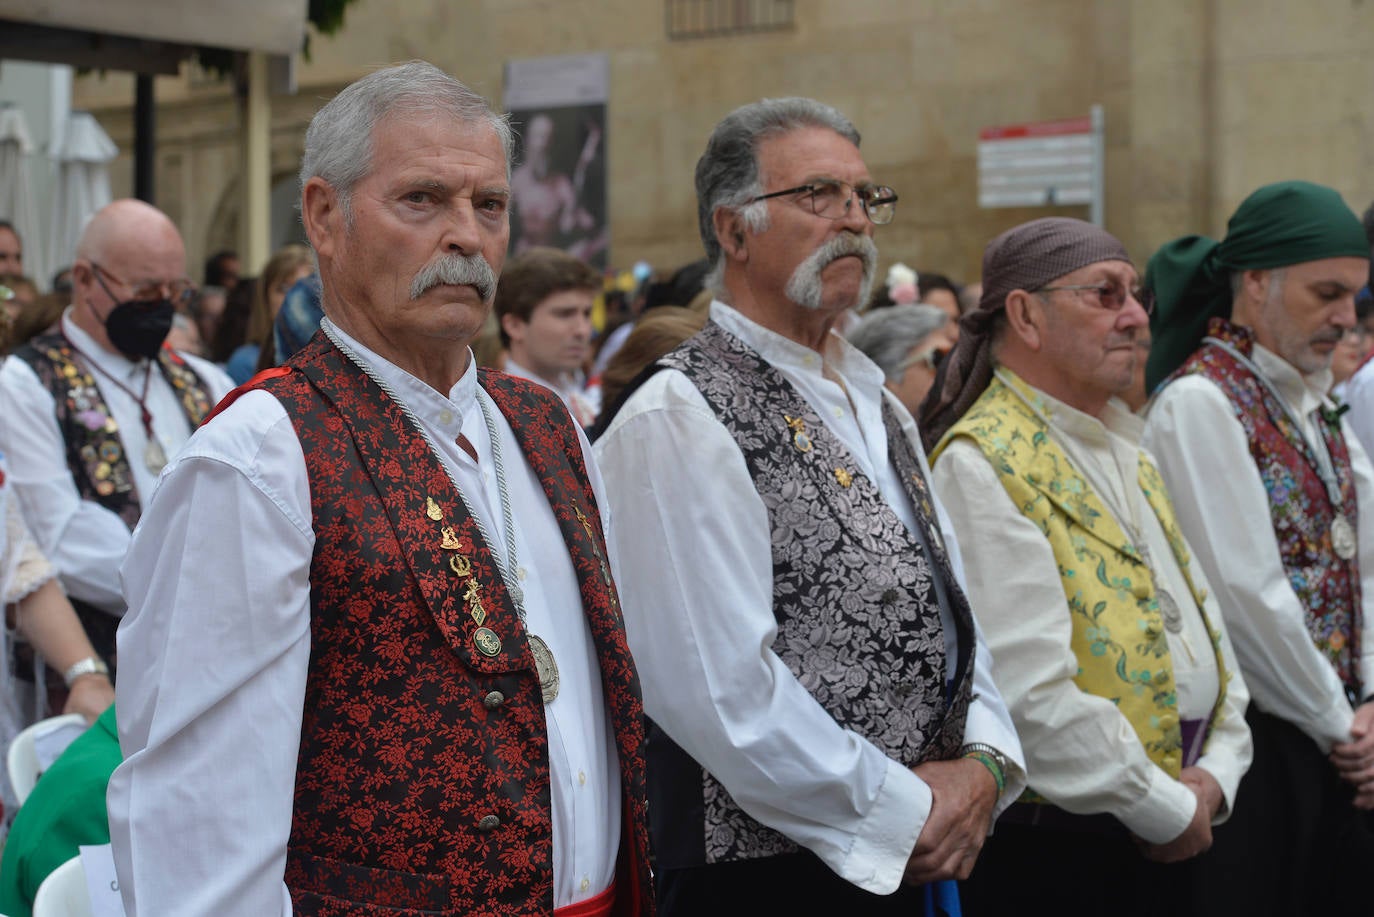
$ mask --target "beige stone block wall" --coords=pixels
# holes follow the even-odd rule
[[[813,0],[795,3],[795,27],[789,31],[681,41],[666,39],[663,0],[495,0],[458,4],[443,0],[359,0],[340,35],[312,40],[311,59],[298,64],[298,95],[273,99],[273,179],[295,172],[307,120],[338,88],[378,65],[417,57],[433,61],[499,103],[504,63],[518,57],[603,52],[609,57],[611,80],[607,148],[613,263],[622,267],[644,258],[665,271],[700,255],[691,175],[710,128],[731,108],[766,95],[810,95],[837,106],[858,124],[870,172],[900,192],[899,216],[877,236],[884,259],[975,280],[986,240],[1017,222],[1054,213],[1086,218],[1087,208],[977,209],[976,146],[979,129],[999,124],[1085,115],[1093,103],[1103,104],[1107,121],[1107,227],[1122,237],[1141,265],[1161,242],[1185,232],[1223,232],[1226,218],[1243,197],[1264,181],[1299,176],[1334,185],[1358,211],[1374,197],[1374,3],[1333,0]],[[179,78],[159,78],[159,201],[183,227],[194,268],[209,250],[233,243],[237,222],[238,112],[231,88],[188,71]],[[94,109],[123,149],[131,149],[131,79],[112,75],[79,79],[76,104]],[[128,156],[115,163],[115,191],[128,193]]]

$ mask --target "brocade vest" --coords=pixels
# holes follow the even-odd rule
[[[1336,411],[1320,410],[1315,420],[1335,470],[1343,506],[1333,507],[1319,474],[1316,455],[1267,386],[1222,347],[1203,344],[1170,379],[1196,374],[1213,382],[1226,397],[1247,438],[1250,452],[1269,498],[1270,513],[1284,571],[1305,612],[1308,633],[1341,678],[1352,705],[1366,697],[1358,672],[1362,626],[1362,600],[1358,554],[1347,561],[1340,558],[1333,548],[1331,528],[1338,510],[1358,532],[1358,504],[1350,456]],[[1215,317],[1208,326],[1208,335],[1227,342],[1248,358],[1254,353],[1253,332]]]
[[[527,636],[494,558],[443,465],[397,405],[326,338],[319,335],[285,366],[262,373],[240,391],[258,387],[276,396],[290,418],[305,455],[316,540],[310,574],[311,649],[285,878],[297,915],[393,914],[534,915],[553,911],[553,849],[546,713]],[[550,392],[520,379],[483,371],[479,381],[508,420],[552,507],[573,564],[600,671],[620,768],[624,816],[617,873],[616,915],[651,915],[641,697],[606,556],[600,517],[577,436],[564,405]]]
[[[950,568],[927,483],[917,456],[887,403],[882,407],[891,457],[913,506],[921,535],[915,537],[812,407],[772,365],[714,321],[656,365],[684,372],[737,443],[770,520],[773,570],[773,612],[779,628],[772,650],[840,726],[853,731],[905,766],[959,756],[971,690],[974,640],[972,615]],[[649,774],[655,848],[659,868],[676,868],[765,857],[797,851],[797,844],[745,814],[722,785],[651,723]],[[957,671],[949,673],[937,595],[946,594],[957,633]]]
[[[1072,624],[1071,648],[1080,668],[1073,681],[1083,692],[1112,701],[1128,721],[1151,761],[1178,780],[1183,762],[1182,735],[1172,662],[1153,577],[1144,558],[1052,435],[1044,420],[999,378],[994,378],[985,392],[941,440],[931,455],[934,464],[954,440],[965,437],[985,455],[1015,506],[1044,533],[1054,553]],[[1220,635],[1203,610],[1207,592],[1195,586],[1190,570],[1190,555],[1178,526],[1166,489],[1155,466],[1141,452],[1138,465],[1138,483],[1163,530],[1213,643],[1220,688],[1210,719],[1209,733],[1220,724],[1229,676],[1220,648]],[[1035,393],[1013,374],[1006,374],[1033,401]],[[1025,801],[1044,802],[1032,789],[1023,797]]]
[[[54,400],[56,421],[65,445],[68,468],[81,498],[98,504],[119,516],[132,530],[140,519],[141,503],[116,421],[102,396],[89,366],[62,333],[41,334],[14,352],[15,357],[27,363]],[[175,351],[163,346],[157,357],[158,369],[177,394],[191,430],[195,430],[214,406],[208,387]],[[71,600],[97,653],[108,661],[113,675],[115,668],[115,633],[120,619],[75,598]],[[50,700],[55,688],[66,694],[59,673],[49,673]]]

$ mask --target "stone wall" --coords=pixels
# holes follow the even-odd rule
[[[1354,0],[797,0],[793,30],[684,41],[666,39],[663,0],[403,0],[359,0],[338,37],[312,39],[311,59],[298,65],[298,94],[273,98],[273,180],[296,171],[306,122],[338,87],[379,64],[418,57],[434,62],[498,101],[505,59],[603,51],[610,59],[611,91],[607,150],[613,265],[645,259],[665,270],[698,256],[691,172],[711,126],[732,107],[764,96],[809,94],[848,113],[864,135],[865,158],[874,177],[899,189],[898,218],[878,235],[884,258],[973,280],[986,239],[1018,221],[1053,213],[1086,217],[1086,208],[983,210],[977,208],[976,145],[979,128],[1005,123],[1085,115],[1094,102],[1104,105],[1107,128],[1107,227],[1123,238],[1141,264],[1156,245],[1179,233],[1224,231],[1226,218],[1243,197],[1263,182],[1298,177],[1334,185],[1359,212],[1374,196],[1374,1]],[[160,80],[158,203],[183,225],[193,265],[208,251],[233,244],[237,219],[238,113],[230,87],[188,74]],[[120,75],[79,79],[76,105],[94,110],[122,149],[131,150],[132,81]],[[127,154],[114,166],[115,193],[129,192],[131,169]]]

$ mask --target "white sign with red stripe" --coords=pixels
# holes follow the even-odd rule
[[[982,208],[1088,205],[1093,209],[1093,222],[1101,223],[1103,148],[1103,126],[1100,106],[1093,106],[1092,114],[1086,117],[991,127],[980,131],[978,148],[979,204]]]

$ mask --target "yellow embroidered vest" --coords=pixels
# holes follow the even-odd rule
[[[1042,530],[1053,548],[1073,625],[1071,646],[1080,666],[1074,681],[1084,692],[1111,700],[1131,724],[1151,760],[1177,780],[1181,771],[1182,741],[1172,663],[1152,577],[1139,552],[1049,432],[1045,423],[1000,378],[994,378],[985,393],[941,440],[930,457],[933,465],[951,441],[963,436],[975,443],[996,471],[1011,500]],[[1190,572],[1190,559],[1159,472],[1142,452],[1139,459],[1138,482],[1163,529],[1200,612],[1207,594],[1196,587]],[[1216,657],[1221,688],[1211,716],[1210,730],[1219,724],[1229,676],[1221,654],[1219,633],[1202,612]],[[1039,396],[1017,376],[1001,369],[1028,402]]]

